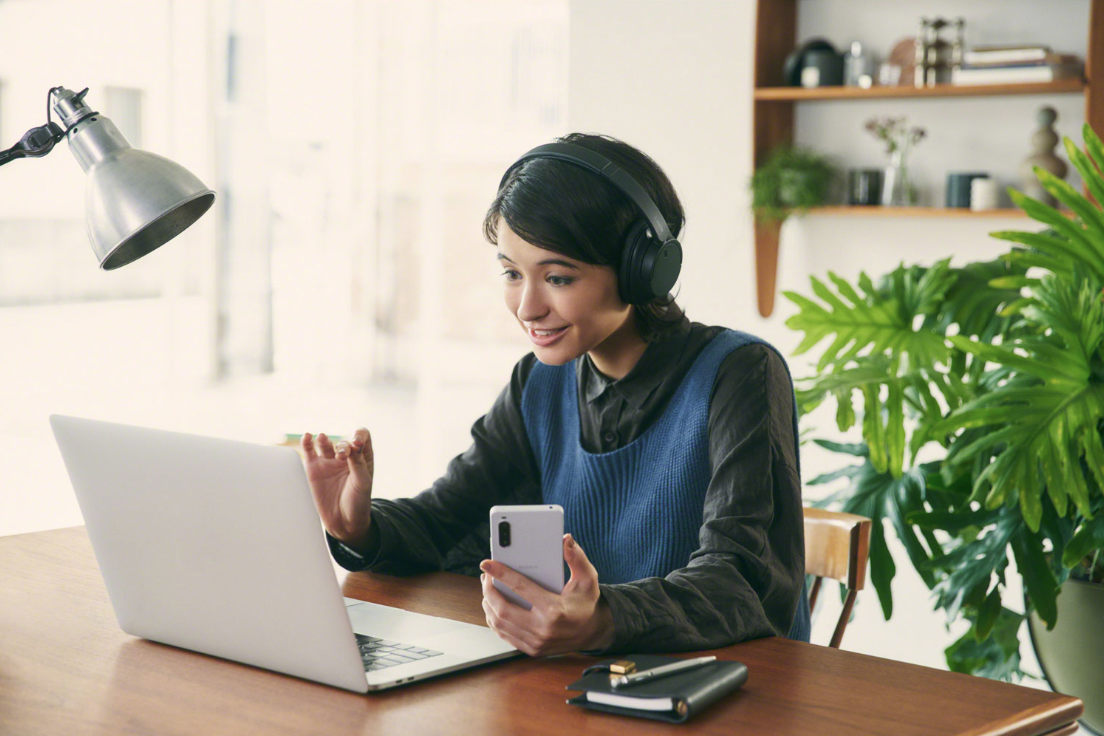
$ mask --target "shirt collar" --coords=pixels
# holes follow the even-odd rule
[[[625,377],[616,380],[602,374],[596,367],[588,354],[584,354],[579,362],[579,377],[587,403],[592,403],[608,390],[617,392],[634,410],[640,410],[644,403],[669,373],[672,365],[676,364],[685,349],[690,333],[690,322],[684,315],[677,329],[658,341],[649,343],[637,363]]]

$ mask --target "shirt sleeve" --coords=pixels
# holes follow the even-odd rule
[[[734,350],[722,364],[715,380],[709,415],[709,450],[712,473],[706,496],[698,547],[687,565],[662,578],[655,577],[624,584],[600,585],[601,594],[609,606],[616,632],[613,644],[606,651],[684,651],[714,648],[771,635],[786,636],[796,612],[804,580],[804,545],[800,485],[793,428],[793,388],[783,359],[769,347],[755,344]]]
[[[478,560],[489,556],[489,509],[498,503],[539,503],[539,472],[533,451],[529,445],[521,413],[522,390],[535,362],[535,355],[529,354],[515,365],[511,378],[488,412],[474,423],[471,430],[472,446],[451,460],[444,475],[428,489],[411,498],[372,500],[371,524],[377,529],[378,547],[359,553],[326,534],[333,557],[341,566],[353,571],[367,570],[389,574],[404,575],[447,569],[478,575]]]

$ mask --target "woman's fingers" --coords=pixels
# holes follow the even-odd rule
[[[515,627],[512,631],[507,625],[495,618],[494,613],[488,607],[485,600],[483,606],[488,627],[493,631],[502,639],[515,648],[531,656],[535,656],[536,650],[532,645],[522,639]]]
[[[310,461],[317,458],[317,454],[315,451],[312,435],[308,432],[302,435],[300,442],[301,447],[307,460]]]
[[[373,466],[373,454],[370,436],[367,429],[361,428],[354,433],[353,438],[350,442],[339,443],[337,447],[338,459],[348,458],[350,465],[354,467],[354,471],[358,467],[364,467],[371,473]]]
[[[330,459],[335,459],[335,450],[333,445],[329,438],[324,433],[320,433],[317,437],[317,442],[321,456]]]
[[[322,432],[313,438],[309,432],[303,434],[300,443],[305,455],[308,460],[313,460],[319,457],[344,460],[349,459],[356,463],[373,461],[372,455],[371,438],[366,428],[360,428],[355,433],[352,441],[339,441],[335,443]]]
[[[537,656],[537,649],[530,640],[532,637],[531,633],[514,623],[504,620],[488,599],[484,597],[482,604],[488,626],[505,641],[516,648],[531,656]],[[487,581],[486,576],[481,576],[485,589]]]
[[[362,453],[366,460],[370,462],[373,458],[373,455],[370,432],[365,428],[361,427],[354,432],[352,443],[353,443],[353,452]]]

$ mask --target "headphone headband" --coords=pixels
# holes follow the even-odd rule
[[[606,157],[582,146],[566,143],[551,143],[536,147],[524,154],[508,168],[500,181],[499,191],[505,183],[510,173],[519,165],[525,161],[534,158],[548,158],[570,163],[588,170],[610,181],[635,203],[648,222],[659,243],[663,244],[674,239],[664,218],[648,194],[634,179]]]

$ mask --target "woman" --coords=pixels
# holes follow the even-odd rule
[[[325,436],[302,435],[308,477],[335,559],[347,569],[403,574],[442,569],[481,576],[487,622],[505,641],[532,656],[569,652],[698,650],[774,634],[809,641],[809,616],[804,585],[803,523],[793,389],[785,362],[773,348],[747,334],[688,321],[664,286],[643,292],[621,259],[629,244],[666,227],[676,239],[685,221],[682,205],[664,172],[643,152],[610,137],[576,134],[557,139],[586,160],[598,153],[629,177],[560,157],[526,155],[509,169],[484,220],[484,234],[497,248],[507,306],[534,343],[489,411],[472,428],[473,445],[451,461],[444,477],[414,499],[371,499],[374,460],[370,432],[360,427],[351,441],[334,444]],[[551,594],[487,556],[491,505],[558,502],[565,509],[564,557],[571,574],[562,594]],[[534,604],[531,612],[510,604],[491,583],[496,577]]]

